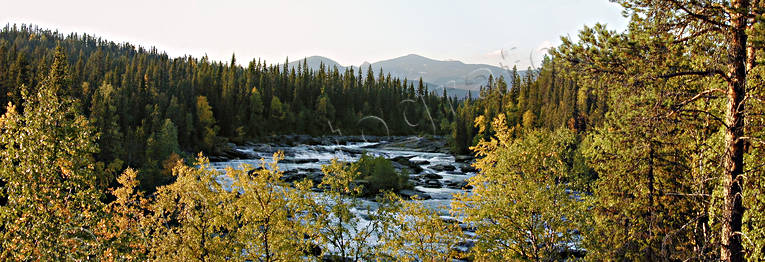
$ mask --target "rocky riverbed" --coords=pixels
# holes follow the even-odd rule
[[[322,179],[321,165],[329,164],[332,159],[343,161],[356,161],[364,153],[375,156],[382,156],[391,160],[394,168],[400,171],[406,169],[410,176],[410,181],[414,186],[414,190],[403,190],[399,193],[405,196],[417,195],[422,199],[451,199],[451,194],[462,192],[467,189],[466,179],[477,172],[469,163],[473,160],[468,156],[454,156],[449,153],[443,138],[401,137],[349,136],[315,137],[295,135],[274,137],[268,140],[272,142],[258,143],[250,142],[239,145],[230,144],[218,154],[209,157],[214,167],[222,169],[228,166],[238,168],[242,163],[258,167],[262,158],[268,162],[274,153],[280,151],[284,153],[285,158],[279,162],[279,167],[284,171],[283,180],[289,182],[310,179],[317,183]]]
[[[406,169],[409,175],[409,181],[414,185],[413,189],[398,191],[400,195],[406,198],[417,197],[422,205],[437,211],[444,220],[459,223],[458,219],[452,217],[449,211],[453,195],[469,191],[466,179],[475,175],[477,171],[469,165],[473,159],[469,156],[455,156],[449,153],[445,140],[439,137],[430,138],[416,137],[334,136],[325,137],[295,136],[272,137],[263,142],[256,143],[250,142],[239,145],[230,144],[220,154],[210,157],[213,168],[222,169],[227,167],[240,168],[243,163],[257,168],[262,161],[271,162],[271,157],[275,152],[282,151],[286,158],[278,163],[279,168],[284,171],[283,180],[289,182],[311,179],[316,184],[320,183],[323,177],[320,166],[329,164],[333,158],[342,161],[357,161],[363,153],[375,156],[382,156],[392,161],[394,168],[400,171]],[[457,249],[465,251],[472,246],[472,242],[467,241]],[[371,199],[362,199],[368,207],[374,208],[377,204]],[[473,234],[467,225],[462,225],[468,235]],[[363,217],[363,211],[358,214]]]

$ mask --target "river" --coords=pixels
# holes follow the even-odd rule
[[[459,221],[450,215],[450,206],[455,194],[466,192],[467,179],[476,174],[466,161],[467,157],[459,157],[460,161],[444,150],[445,142],[435,147],[430,140],[418,137],[404,137],[378,138],[373,141],[366,139],[349,139],[344,136],[342,140],[331,139],[309,145],[298,142],[282,143],[250,143],[238,146],[231,145],[230,150],[236,150],[235,155],[240,155],[239,159],[229,159],[210,163],[214,169],[222,170],[228,167],[239,168],[244,164],[257,167],[264,161],[271,164],[273,153],[279,151],[284,153],[285,159],[278,163],[280,170],[284,171],[283,180],[290,182],[303,179],[312,179],[316,184],[321,181],[321,166],[329,164],[332,159],[348,162],[357,161],[363,153],[375,156],[382,156],[393,161],[395,169],[410,169],[409,181],[414,185],[413,190],[403,190],[399,193],[405,196],[418,195],[421,200],[417,202],[438,213],[444,221]],[[352,210],[361,221],[361,225],[368,223],[364,215],[377,207],[377,203],[370,199],[359,199],[368,210]]]
[[[304,144],[290,145],[270,143],[252,144],[237,146],[233,149],[250,156],[246,159],[235,159],[211,163],[213,168],[221,170],[227,167],[239,168],[243,163],[255,167],[260,166],[261,160],[271,163],[273,152],[283,151],[286,158],[277,164],[289,181],[305,178],[312,178],[319,182],[321,175],[321,166],[329,164],[332,159],[348,162],[357,161],[362,153],[394,160],[394,166],[398,169],[406,168],[410,170],[410,180],[414,185],[414,192],[427,200],[420,201],[423,205],[439,211],[442,215],[447,216],[450,202],[453,198],[453,194],[465,192],[466,179],[476,174],[466,163],[456,161],[455,156],[451,154],[442,152],[429,152],[423,151],[419,148],[395,147],[387,146],[394,142],[382,139],[376,142],[360,141],[343,141],[339,143],[330,144],[308,145]],[[423,139],[415,137],[399,138],[393,140],[400,145],[401,141]],[[414,170],[415,165],[420,167],[422,171]]]

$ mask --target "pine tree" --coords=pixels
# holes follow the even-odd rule
[[[249,117],[248,122],[250,126],[250,130],[249,135],[256,136],[261,135],[263,131],[262,122],[264,118],[264,103],[261,94],[256,87],[253,87],[250,93],[250,106]]]
[[[216,144],[218,128],[216,121],[213,115],[212,109],[209,104],[206,97],[202,96],[198,96],[196,105],[197,113],[197,122],[201,127],[201,136],[198,141],[201,141],[202,149],[207,152],[212,152]]]
[[[680,192],[672,192],[685,200],[691,196],[699,197],[691,203],[701,205],[707,212],[688,219],[677,213],[671,218],[686,222],[695,221],[694,232],[707,228],[720,228],[718,236],[703,236],[704,241],[672,233],[678,250],[662,248],[662,258],[706,257],[728,261],[741,261],[745,258],[742,221],[746,213],[742,199],[748,189],[743,186],[748,123],[758,122],[758,116],[746,113],[753,103],[747,102],[748,92],[757,89],[747,83],[757,78],[752,73],[757,69],[756,56],[761,53],[761,47],[751,44],[747,38],[758,32],[752,28],[761,27],[761,21],[749,17],[761,12],[762,3],[736,0],[723,2],[671,1],[662,2],[642,1],[619,1],[633,14],[630,29],[625,35],[618,35],[599,26],[584,29],[577,45],[565,39],[561,54],[580,71],[610,79],[605,86],[610,88],[619,84],[634,90],[649,90],[641,95],[657,100],[656,104],[639,104],[635,106],[650,108],[662,118],[679,122],[684,133],[682,139],[669,140],[673,142],[696,139],[696,150],[707,151],[699,157],[694,151],[674,155],[670,166],[675,168],[672,183],[687,181],[720,181],[716,184],[701,183],[689,186]],[[600,118],[623,101],[599,99],[589,115],[592,120]],[[681,172],[688,158],[694,159],[693,172]],[[720,168],[706,163],[717,156],[725,164]],[[684,253],[682,245],[691,245],[700,251],[692,254]],[[662,222],[673,230],[688,227]],[[609,94],[610,90],[600,88],[595,95]],[[704,205],[705,201],[723,204],[720,206]],[[607,42],[609,47],[589,48]],[[697,171],[709,177],[685,178],[698,175]],[[682,141],[672,150],[682,150]],[[662,126],[654,126],[651,131],[663,130]],[[711,247],[718,249],[719,253],[711,251]],[[703,148],[712,148],[720,150],[703,150]],[[702,190],[701,194],[694,194],[696,190]],[[696,129],[702,134],[693,135]],[[661,141],[672,136],[656,139]],[[722,61],[717,57],[728,57]]]
[[[112,161],[117,160],[123,157],[125,153],[122,146],[123,136],[119,125],[120,121],[117,106],[119,103],[119,96],[113,86],[107,83],[102,83],[95,91],[91,102],[89,119],[93,125],[100,133],[99,139],[100,151],[98,155],[98,160],[103,161]]]

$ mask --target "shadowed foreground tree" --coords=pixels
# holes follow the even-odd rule
[[[754,136],[761,117],[756,108],[761,98],[756,92],[760,89],[758,67],[763,45],[754,40],[762,38],[763,1],[735,0],[723,1],[670,0],[666,1],[618,0],[632,16],[629,31],[623,35],[615,35],[598,28],[585,30],[576,45],[565,39],[559,53],[572,67],[590,79],[605,78],[609,82],[602,86],[621,86],[636,95],[655,96],[650,99],[631,105],[655,117],[644,128],[651,133],[661,135],[658,139],[649,138],[634,146],[647,149],[636,155],[641,158],[630,171],[630,160],[623,163],[620,170],[647,175],[646,185],[647,213],[649,234],[660,234],[666,237],[649,237],[647,242],[657,241],[642,248],[649,260],[660,251],[663,258],[700,259],[720,258],[724,261],[742,261],[745,257],[743,220],[747,212],[742,198],[757,187],[745,187],[747,177],[754,178],[761,166],[757,165],[745,167],[745,160],[749,154],[747,147],[758,138]],[[659,210],[676,200],[689,201],[698,205],[686,205],[687,208],[703,208],[709,212],[667,210],[668,219],[687,222],[674,226],[662,220]],[[641,132],[628,127],[621,131],[617,129],[605,130],[601,134],[629,137],[619,132]],[[680,148],[691,144],[694,148],[678,150],[672,155],[665,150],[672,143],[679,143]],[[659,186],[670,185],[664,182],[675,183],[680,187],[667,191]],[[652,176],[667,171],[672,181],[662,181],[661,176]],[[619,106],[620,97],[612,94],[611,104]],[[627,119],[613,113],[610,121],[622,121]],[[630,213],[630,221],[641,221],[641,217]],[[629,194],[613,196],[628,202]],[[716,240],[709,239],[711,232],[719,232]],[[674,255],[665,247],[674,245]],[[601,160],[610,158],[603,151]],[[707,237],[683,237],[687,234]],[[619,161],[618,157],[608,161]],[[691,213],[698,214],[682,218]],[[640,239],[634,235],[631,240]]]

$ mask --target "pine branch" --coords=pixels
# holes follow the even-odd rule
[[[721,28],[721,32],[727,30],[730,26],[720,22],[712,20],[709,15],[705,15],[691,11],[687,7],[680,3],[676,0],[668,0],[669,2],[690,16],[703,22],[717,26]],[[707,6],[703,6],[700,8],[704,8],[704,9],[708,8]]]

